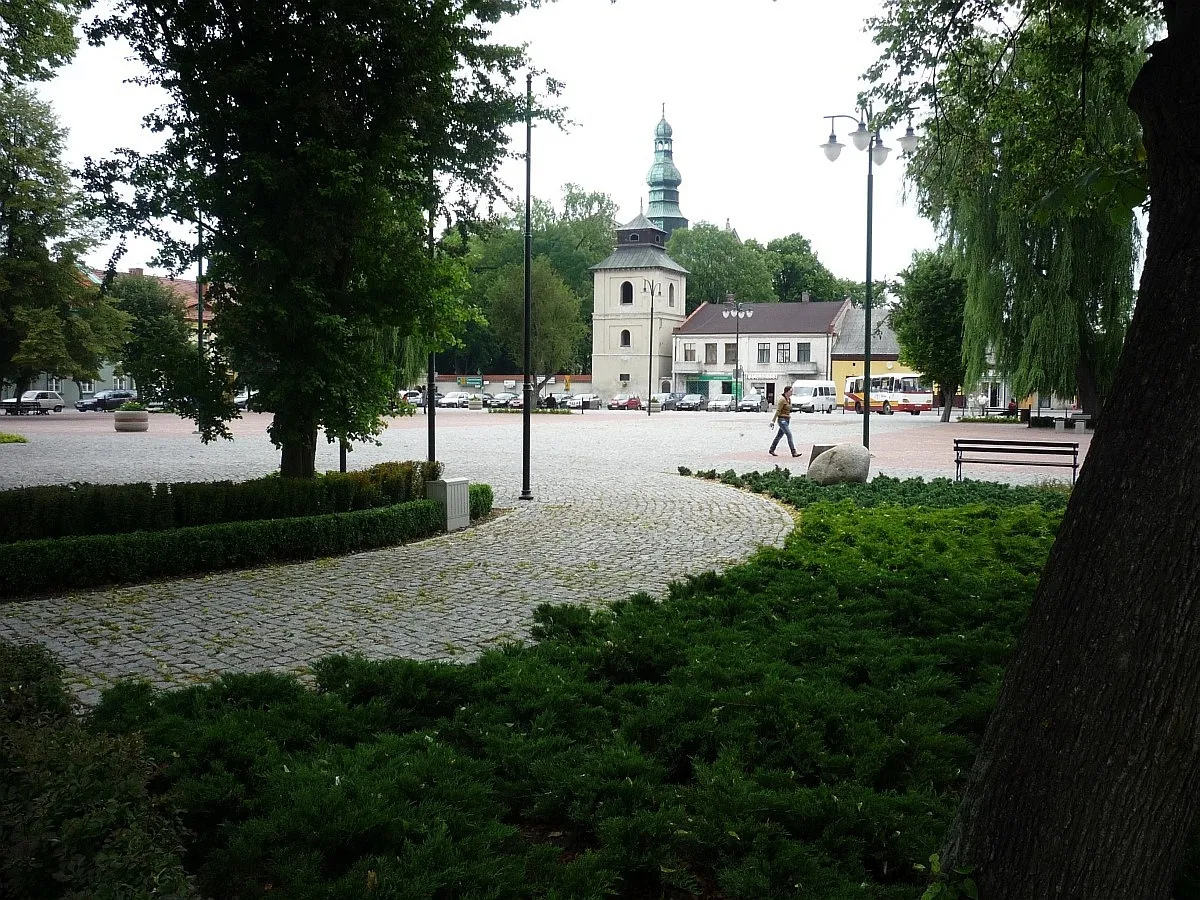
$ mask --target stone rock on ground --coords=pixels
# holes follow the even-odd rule
[[[808,479],[819,485],[828,485],[840,483],[864,483],[868,480],[870,465],[870,454],[866,448],[856,443],[849,442],[838,444],[817,456],[810,464],[807,473]]]

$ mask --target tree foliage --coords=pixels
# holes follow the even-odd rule
[[[531,354],[534,373],[547,377],[563,370],[576,351],[579,335],[583,328],[580,318],[580,299],[558,273],[547,257],[539,256],[533,259],[531,270]],[[509,265],[492,280],[488,289],[487,319],[496,338],[512,359],[523,356],[524,327],[524,271],[522,265]]]
[[[87,243],[78,195],[61,160],[65,136],[48,105],[37,100],[27,88],[0,88],[0,380],[23,388],[41,371],[67,378],[94,379],[104,359],[114,354],[122,341],[125,319],[100,293],[76,260]]]
[[[966,300],[966,283],[956,272],[952,263],[941,253],[917,252],[906,270],[900,273],[901,282],[897,288],[898,301],[891,311],[888,320],[900,346],[900,361],[920,372],[940,386],[944,422],[949,420],[952,401],[965,377],[965,365],[963,359],[963,319]]]
[[[781,301],[798,301],[806,290],[813,300],[826,301],[839,300],[846,296],[841,283],[819,260],[807,238],[797,233],[769,241],[766,248],[772,272],[772,281],[775,294]]]
[[[566,184],[560,207],[534,197],[531,213],[532,255],[545,258],[556,274],[579,300],[575,322],[576,345],[562,366],[573,371],[585,371],[590,367],[593,278],[590,268],[610,254],[615,243],[616,206],[609,195],[586,190],[574,184]],[[468,269],[471,305],[487,310],[492,286],[511,266],[523,266],[524,246],[524,217],[522,208],[512,214],[490,221],[466,239],[464,259]],[[520,370],[521,350],[510,351],[489,319],[468,325],[460,345],[441,354],[441,364],[458,373],[473,373],[477,370]]]
[[[965,34],[943,61],[930,137],[910,164],[923,212],[939,225],[948,244],[959,254],[969,287],[965,334],[968,380],[975,380],[991,365],[1009,376],[1018,395],[1040,391],[1080,397],[1086,410],[1096,413],[1109,390],[1131,311],[1133,267],[1141,244],[1129,201],[1122,206],[1109,202],[1119,178],[1095,174],[1139,169],[1140,127],[1124,101],[1139,67],[1147,30],[1145,20],[1106,24],[1100,9],[1064,10],[1052,16],[1030,4],[1019,33],[982,30]],[[1071,186],[1085,182],[1098,186],[1104,181],[1108,194],[1087,196]]]
[[[81,11],[90,5],[89,0],[4,0],[0,5],[0,90],[8,89],[21,82],[42,81],[51,78],[54,71],[72,59],[77,47],[74,26]]]
[[[181,392],[173,390],[181,380],[185,369],[199,366],[196,346],[191,339],[191,331],[186,321],[184,307],[176,295],[151,276],[121,275],[113,283],[111,293],[117,300],[118,308],[129,317],[128,337],[121,351],[120,360],[122,370],[135,380],[141,400],[169,400]]]
[[[462,298],[466,284],[457,261],[428,252],[426,210],[439,201],[434,179],[456,185],[462,197],[498,192],[493,172],[506,147],[505,125],[519,116],[524,98],[512,89],[523,50],[491,43],[489,26],[524,5],[522,0],[454,0],[433,4],[402,0],[390,4],[268,1],[239,7],[216,0],[120,0],[111,15],[92,24],[92,40],[124,39],[171,99],[148,123],[167,134],[163,151],[147,157],[126,150],[110,161],[88,164],[88,178],[127,228],[142,228],[162,215],[184,221],[203,214],[218,348],[242,377],[259,388],[258,405],[275,414],[269,435],[281,449],[283,474],[312,475],[318,429],[333,439],[365,440],[375,435],[393,398],[398,350],[405,335],[421,334],[433,345],[449,345],[470,313]],[[195,250],[177,243],[169,247],[182,262]],[[126,203],[119,186],[132,186],[134,199]]]
[[[773,281],[771,264],[765,250],[755,242],[743,242],[735,232],[704,222],[698,222],[686,229],[676,229],[667,244],[667,253],[689,271],[687,290],[687,313],[691,312],[705,302],[713,303],[722,302],[730,292],[740,301],[763,302],[777,299]]]

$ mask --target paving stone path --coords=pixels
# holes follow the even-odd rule
[[[41,641],[62,659],[73,691],[86,703],[95,703],[102,688],[119,678],[137,677],[161,686],[178,686],[209,679],[222,672],[270,670],[302,672],[314,661],[334,653],[360,653],[370,658],[470,659],[488,647],[528,638],[534,607],[543,602],[605,603],[641,591],[662,596],[671,580],[739,562],[760,545],[780,545],[792,527],[791,514],[768,500],[714,483],[662,473],[640,473],[636,488],[595,484],[560,499],[522,503],[477,528],[400,547],[343,557],[0,605],[0,638]]]

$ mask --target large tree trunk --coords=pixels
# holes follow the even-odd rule
[[[315,459],[318,424],[310,415],[297,420],[283,412],[276,412],[271,430],[272,436],[281,446],[280,476],[284,477],[311,478],[315,473]]]
[[[940,422],[949,422],[952,411],[953,400],[957,393],[958,385],[950,389],[940,386],[939,391],[941,401]]]
[[[974,865],[982,896],[991,900],[1167,898],[1195,824],[1200,791],[1200,474],[1194,462],[1200,449],[1200,377],[1200,158],[1200,39],[1194,4],[1165,4],[1170,37],[1157,45],[1133,88],[1131,104],[1142,120],[1149,159],[1152,203],[1145,265],[1137,307],[1111,395],[1035,598],[1028,623],[1007,676],[944,852],[949,866]],[[1169,398],[1165,410],[1154,398]]]

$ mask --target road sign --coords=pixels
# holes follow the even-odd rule
[[[483,381],[482,377],[472,376],[465,377],[465,385],[473,387],[483,387]]]

